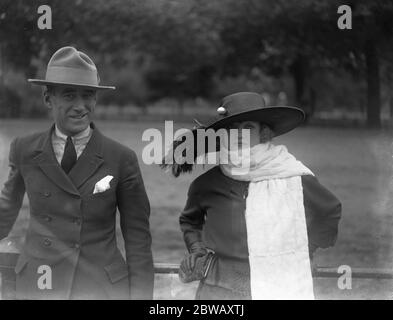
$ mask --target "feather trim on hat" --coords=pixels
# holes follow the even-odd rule
[[[187,132],[173,142],[172,146],[164,157],[160,166],[163,169],[167,171],[171,170],[172,174],[176,177],[183,173],[190,173],[193,171],[195,162],[197,158],[201,154],[198,154],[197,132],[198,129],[204,129],[207,127],[195,119],[194,120],[196,124],[192,130]],[[180,154],[176,153],[175,152],[178,147],[190,139],[193,141],[193,154],[194,156],[191,164],[186,161],[183,161],[186,155],[184,153],[186,149]]]

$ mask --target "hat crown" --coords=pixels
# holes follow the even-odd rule
[[[264,99],[260,94],[253,92],[237,92],[223,98],[217,112],[218,114],[210,125],[206,126],[207,129],[212,129],[217,130],[223,128],[227,128],[232,124],[236,122],[254,121],[265,124],[271,128],[276,136],[290,131],[304,121],[305,117],[305,112],[298,108],[287,106],[266,106]]]
[[[95,89],[116,89],[113,87],[99,85],[100,80],[96,66],[91,58],[84,53],[73,48],[75,47],[67,46],[59,49],[53,54],[47,66],[45,79],[42,80],[38,79],[29,79],[30,82],[41,85],[69,85],[87,87]]]
[[[85,53],[78,51],[73,47],[68,46],[61,48],[54,53],[51,58],[48,64],[48,68],[53,67],[66,67],[80,69],[84,69],[97,72],[97,69],[94,63]]]
[[[227,96],[222,99],[219,108],[219,114],[226,116],[236,114],[242,112],[253,110],[260,108],[265,108],[266,106],[265,102],[263,98],[260,94],[253,92],[239,92]],[[226,111],[226,113],[223,112],[223,107]]]
[[[86,85],[99,86],[99,78],[96,66],[92,60],[85,53],[78,51],[73,47],[68,46],[59,49],[54,53],[49,62],[46,73],[46,80],[57,82],[67,82],[79,85]]]

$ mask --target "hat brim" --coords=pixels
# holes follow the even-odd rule
[[[87,84],[76,83],[64,82],[60,82],[48,81],[37,79],[28,79],[28,82],[38,85],[54,85],[67,86],[65,85],[72,86],[85,87],[94,89],[99,90],[114,90],[117,89],[113,86],[99,86]]]
[[[279,136],[292,130],[301,124],[305,119],[305,115],[304,111],[296,107],[282,106],[270,106],[272,107],[267,107],[243,112],[231,115],[218,120],[207,126],[207,129],[211,128],[215,130],[222,128],[227,128],[231,124],[235,122],[253,121],[263,123],[269,126],[273,131],[275,136]]]

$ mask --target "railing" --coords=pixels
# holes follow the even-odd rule
[[[160,299],[192,299],[197,283],[187,284],[182,284],[178,279],[177,275],[179,266],[178,264],[158,263],[154,265],[156,282],[155,291],[155,298]],[[14,270],[19,254],[16,252],[0,252],[0,299],[15,299],[15,274]],[[356,268],[351,268],[351,278],[356,279],[393,280],[393,269]],[[342,274],[338,268],[332,267],[316,267],[313,271],[313,278],[339,278]],[[392,298],[391,292],[387,294]]]

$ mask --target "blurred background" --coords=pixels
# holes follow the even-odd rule
[[[142,150],[147,143],[141,139],[144,129],[155,128],[164,131],[164,120],[175,120],[175,128],[191,128],[194,117],[203,122],[215,114],[220,97],[239,91],[254,91],[262,94],[268,105],[291,105],[301,107],[308,114],[305,125],[275,141],[285,144],[293,154],[311,168],[323,184],[336,194],[343,204],[343,214],[337,246],[317,252],[316,258],[319,265],[330,266],[348,265],[352,267],[391,268],[393,261],[392,242],[393,238],[392,181],[393,157],[392,131],[393,121],[393,5],[392,0],[346,1],[352,10],[352,29],[342,31],[337,27],[339,0],[301,0],[297,1],[271,0],[94,0],[76,0],[60,1],[0,0],[0,186],[7,179],[9,144],[14,137],[46,129],[51,125],[50,116],[43,105],[41,89],[26,82],[27,78],[44,77],[46,66],[51,55],[62,46],[71,45],[88,54],[97,64],[102,84],[115,85],[118,90],[100,93],[96,113],[98,127],[106,134],[137,151],[152,209],[151,219],[154,261],[178,263],[186,251],[178,225],[179,214],[185,203],[188,186],[194,178],[209,168],[198,168],[191,174],[175,179],[155,166],[146,166],[141,159]],[[360,298],[393,297],[392,282],[359,282],[355,287]],[[28,202],[25,198],[24,206],[12,232],[6,240],[20,247],[28,221]],[[46,4],[52,9],[52,30],[39,30],[37,7]],[[318,286],[318,293],[323,297],[341,297],[350,298],[352,294],[340,292],[332,286]]]
[[[393,106],[392,73],[393,63],[393,4],[390,0],[364,1],[345,1],[352,9],[352,29],[340,30],[336,24],[340,15],[337,11],[342,1],[330,0],[301,0],[297,1],[273,0],[148,0],[144,1],[130,0],[91,1],[75,0],[66,1],[54,0],[33,1],[21,0],[2,0],[0,4],[0,53],[1,69],[0,87],[2,100],[1,117],[40,117],[44,115],[39,91],[26,83],[26,77],[43,76],[50,56],[61,46],[72,45],[92,56],[100,71],[103,81],[117,86],[118,91],[104,93],[99,102],[106,107],[98,115],[108,118],[131,118],[170,112],[179,116],[195,112],[208,113],[207,109],[220,97],[235,91],[250,90],[263,93],[269,105],[288,104],[301,106],[311,119],[336,119],[378,127],[391,118]],[[52,29],[41,30],[37,28],[38,7],[44,4],[52,8]]]

